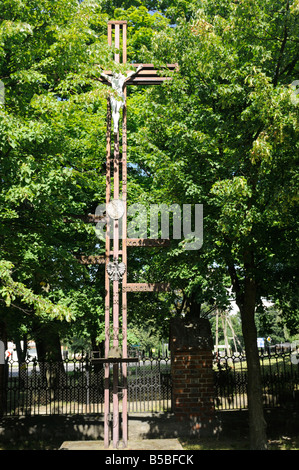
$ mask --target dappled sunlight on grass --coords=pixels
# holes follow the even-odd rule
[[[184,449],[185,450],[249,450],[249,440],[244,438],[230,438],[226,437],[220,438],[214,438],[189,439],[180,441]],[[299,436],[290,437],[286,436],[282,436],[281,438],[273,440],[268,440],[268,450],[299,450]]]
[[[209,438],[193,439],[189,439],[181,442],[184,450],[248,450],[249,446],[248,441],[244,439],[235,439],[223,438],[211,437]]]

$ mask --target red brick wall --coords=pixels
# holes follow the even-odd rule
[[[214,413],[214,406],[213,402],[214,392],[214,384],[212,366],[212,352],[192,348],[187,350],[177,350],[173,351],[172,362],[172,388],[173,410],[176,417],[182,421],[190,421],[191,427],[191,431],[195,432],[208,427],[212,424]]]

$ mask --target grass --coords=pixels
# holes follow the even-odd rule
[[[205,450],[209,451],[214,450],[222,451],[227,450],[245,450],[249,451],[249,443],[247,438],[243,437],[237,437],[231,438],[227,436],[222,437],[204,438],[199,439],[180,440],[184,450],[200,451]],[[4,450],[8,451],[13,450],[58,450],[62,444],[62,440],[51,440],[26,440],[11,442],[0,442],[0,450]],[[299,436],[281,436],[280,438],[268,440],[268,450],[274,451],[281,450],[299,450]]]
[[[218,440],[205,438],[200,443],[189,441],[182,441],[182,445],[184,450],[200,451],[205,450],[213,450],[217,451],[230,450],[249,450],[249,446],[248,441],[242,439],[233,441],[227,438]],[[62,442],[37,441],[22,441],[24,442],[6,443],[0,443],[0,449],[5,451],[18,450],[22,451],[27,450],[58,450],[62,444]],[[279,450],[299,450],[299,437],[291,438],[281,437],[283,438],[277,440],[268,442],[268,450],[276,451]]]
[[[281,356],[277,354],[268,355],[266,354],[260,357],[261,370],[263,375],[269,375],[284,376],[292,375],[292,373],[296,373],[296,367],[291,363],[291,359],[289,355],[285,355]],[[246,373],[247,371],[247,362],[245,357],[242,361],[235,360],[238,358],[232,359],[228,358],[227,361],[222,362],[223,369],[222,370],[226,369],[225,365],[227,364],[229,370],[231,368],[232,371]],[[214,363],[213,368],[216,372],[218,370],[217,364]]]
[[[47,441],[41,440],[23,440],[21,441],[12,441],[10,442],[6,441],[0,442],[0,450],[5,451],[18,450],[22,451],[27,450],[58,450],[62,444],[61,440],[57,441],[53,440],[54,441],[48,440]]]
[[[185,451],[186,450],[192,450],[196,451],[205,450],[249,450],[249,444],[248,439],[243,438],[239,438],[231,439],[228,437],[224,437],[222,438],[202,438],[199,443],[198,440],[194,440],[182,441],[181,443]],[[299,436],[291,437],[283,436],[279,438],[274,440],[268,439],[268,450],[274,451],[281,450],[299,450]]]

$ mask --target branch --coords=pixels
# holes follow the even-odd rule
[[[234,265],[232,262],[228,262],[227,265],[233,288],[234,293],[235,291],[236,297],[236,302],[241,311],[241,306],[243,306],[244,300],[244,294],[242,291],[238,276]]]
[[[278,82],[279,73],[284,52],[288,37],[288,31],[287,26],[285,23],[284,30],[284,35],[280,50],[280,51],[277,64],[276,69],[273,80],[273,84],[275,88]],[[290,10],[289,9],[289,0],[287,0],[287,4],[286,11]]]
[[[13,307],[21,311],[27,315],[32,315],[33,313],[33,311],[26,310],[15,304],[11,303],[10,306],[11,307]],[[6,304],[6,301],[5,300],[0,298],[0,301]]]
[[[299,56],[299,54],[297,54],[291,62],[285,67],[281,73],[282,76],[285,72],[292,73],[292,72],[294,69],[297,63]]]
[[[23,284],[19,282],[14,281],[11,276],[11,272],[13,267],[13,264],[4,260],[0,260],[0,293],[7,307],[12,306],[12,301],[18,298],[27,305],[33,305],[34,313],[40,316],[43,315],[47,315],[52,319],[66,320],[69,321],[73,319],[72,311],[68,307],[58,304],[54,304],[49,300],[41,296],[34,294],[34,292]],[[25,312],[27,311],[21,309],[21,307],[15,306],[18,308]]]

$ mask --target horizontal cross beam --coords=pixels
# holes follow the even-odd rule
[[[101,256],[95,255],[94,256],[76,255],[75,257],[81,265],[92,265],[105,264],[105,256]]]
[[[123,292],[165,292],[170,291],[170,284],[168,283],[128,283],[122,288]]]
[[[159,71],[153,64],[130,64],[136,68],[141,67],[143,68],[125,82],[128,85],[158,85],[163,83],[164,81],[171,80],[172,77],[168,77],[160,76]],[[178,64],[168,64],[160,70],[164,69],[170,71],[178,71]],[[101,75],[100,79],[103,83],[109,84],[107,80]],[[103,74],[110,76],[112,75],[112,71],[104,71]],[[126,72],[129,73],[129,71]]]
[[[127,24],[127,20],[111,20],[106,24],[114,26],[115,25],[125,25]]]
[[[65,215],[63,219],[64,223],[72,223],[76,220],[81,220],[85,223],[92,223],[99,222],[105,220],[105,216],[100,216],[92,214],[88,214],[84,215]]]
[[[170,240],[168,239],[155,239],[135,238],[128,238],[130,239],[126,239],[126,245],[128,246],[141,247],[162,247],[169,246],[170,244]]]

